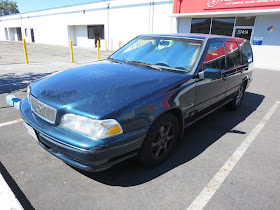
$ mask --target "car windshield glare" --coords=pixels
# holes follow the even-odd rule
[[[160,69],[172,70],[188,72],[191,70],[194,64],[197,59],[202,46],[202,42],[198,40],[177,38],[155,37],[146,37],[140,36],[130,42],[120,49],[109,58],[122,62],[133,63],[136,65],[146,64],[146,66],[156,67],[160,67]]]

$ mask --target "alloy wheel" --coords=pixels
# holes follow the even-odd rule
[[[176,139],[175,130],[175,129],[174,125],[170,122],[169,122],[165,124],[158,130],[152,143],[152,153],[155,159],[159,159],[166,155],[172,147],[172,145]]]
[[[240,87],[237,94],[235,102],[237,106],[241,103],[244,92],[244,86],[243,85],[241,86]]]

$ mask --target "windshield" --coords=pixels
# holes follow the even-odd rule
[[[187,72],[191,70],[199,54],[203,42],[199,41],[190,39],[157,37],[147,37],[139,36],[124,46],[111,56],[108,58],[117,61],[132,63],[138,65],[143,65],[158,69],[162,69],[182,71]]]

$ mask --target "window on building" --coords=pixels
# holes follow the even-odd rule
[[[241,59],[240,51],[238,46],[236,42],[231,41],[227,41],[225,44],[225,46],[227,54],[227,68],[229,69],[242,64]]]
[[[212,27],[211,34],[221,35],[232,36],[233,29],[234,25],[235,19],[234,17],[230,18],[231,17],[227,18],[213,18],[212,23]]]
[[[209,34],[211,22],[211,18],[208,18],[204,19],[192,19],[191,28],[191,33],[198,33]]]
[[[28,30],[29,29],[25,28],[25,36],[28,36]]]
[[[225,69],[225,50],[223,42],[211,42],[209,45],[207,52],[207,54],[205,58],[202,66],[202,70],[204,70],[207,68],[212,68],[221,69],[221,70]]]
[[[249,16],[247,17],[236,17],[236,22],[235,26],[254,26],[255,20],[255,16]]]
[[[253,26],[254,26],[256,16],[249,16],[247,17],[231,17],[209,18],[194,18],[192,19],[191,28],[191,33],[195,33],[212,34],[221,35],[232,36],[233,32],[234,26],[242,26],[238,28],[237,27],[235,32],[235,36],[238,37],[244,38],[250,40],[251,35]],[[248,25],[248,28],[243,27]]]
[[[97,40],[104,39],[104,25],[93,25],[91,26],[87,26],[88,32],[88,39],[93,39]]]

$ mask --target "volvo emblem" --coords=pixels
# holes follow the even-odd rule
[[[44,108],[44,107],[38,104],[37,106],[36,104],[36,111],[40,112],[39,111],[43,108]]]
[[[219,2],[219,0],[208,0],[208,4],[207,2],[208,7],[212,7],[216,6]]]

